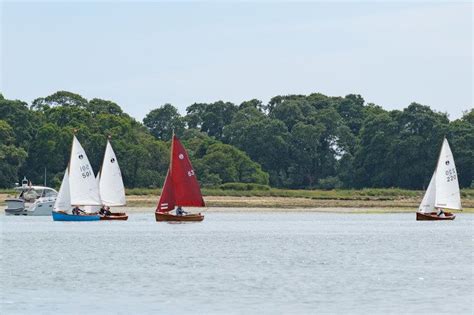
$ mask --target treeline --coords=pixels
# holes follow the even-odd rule
[[[375,104],[366,104],[361,95],[348,95],[344,97],[329,97],[321,94],[276,96],[266,104],[254,99],[238,105],[229,102],[197,103],[190,105],[183,117],[174,106],[167,104],[151,111],[141,123],[122,111],[119,105],[111,101],[96,99],[88,100],[74,93],[61,91],[47,97],[34,100],[31,104],[17,100],[9,100],[0,95],[0,187],[9,187],[25,175],[36,183],[42,183],[46,167],[48,184],[58,187],[68,161],[73,130],[78,129],[77,136],[85,148],[96,172],[100,165],[107,136],[112,135],[112,143],[118,157],[126,187],[158,187],[162,185],[169,161],[169,141],[174,130],[188,149],[199,179],[204,186],[213,186],[235,182],[251,183],[290,188],[338,188],[393,187],[421,189],[427,186],[434,168],[443,136],[447,137],[454,153],[461,186],[468,187],[473,184],[474,156],[474,110],[467,111],[461,119],[450,122],[446,114],[434,111],[429,107],[414,103],[402,110],[387,111]]]

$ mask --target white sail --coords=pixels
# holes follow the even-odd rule
[[[60,189],[55,202],[54,207],[54,211],[64,211],[68,212],[72,209],[71,204],[70,196],[69,179],[69,173],[68,169],[66,169],[61,185]]]
[[[69,167],[69,180],[71,204],[74,205],[99,205],[101,204],[97,182],[87,156],[81,145],[74,135],[70,162]]]
[[[461,209],[461,202],[458,178],[453,156],[448,141],[444,139],[437,165],[436,172],[436,196],[435,207],[454,209]]]
[[[428,187],[426,191],[422,201],[419,207],[419,211],[423,213],[426,213],[433,212],[435,207],[436,195],[436,169],[433,174]]]
[[[97,205],[92,206],[90,205],[86,205],[88,206],[84,206],[84,211],[88,213],[97,213],[100,209],[101,207]],[[99,173],[96,177],[96,181],[98,186],[99,186],[100,174],[100,170]],[[99,192],[100,194],[100,190],[99,188]]]
[[[119,165],[115,154],[111,145],[109,141],[107,141],[106,149],[101,170],[100,177],[99,188],[100,192],[100,196],[103,204],[107,206],[122,206],[126,204],[125,191],[124,187],[121,173]]]

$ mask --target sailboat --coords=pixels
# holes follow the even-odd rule
[[[205,215],[199,214],[190,214],[180,215],[169,213],[176,208],[180,210],[182,206],[201,207],[205,207],[205,205],[197,178],[186,151],[184,147],[174,134],[172,138],[170,164],[162,191],[155,214],[156,221],[202,221]]]
[[[116,206],[125,206],[126,202],[125,191],[120,168],[115,154],[109,140],[108,139],[101,170],[97,176],[101,201],[103,206],[113,207]],[[112,213],[113,214],[106,215],[102,215],[100,219],[103,220],[127,220],[129,216],[125,213]]]
[[[444,138],[437,165],[416,215],[416,220],[454,220],[455,214],[448,212],[444,212],[440,214],[439,209],[445,209],[462,210],[460,192],[457,174],[453,156],[448,142],[446,138]],[[438,208],[438,212],[434,210]]]
[[[96,206],[101,205],[99,193],[99,188],[89,161],[85,151],[74,134],[71,153],[69,164],[66,169],[58,195],[54,207],[52,214],[54,221],[95,221],[100,220],[100,216],[96,214],[90,214],[86,213],[81,215],[75,215],[70,213],[73,206]]]

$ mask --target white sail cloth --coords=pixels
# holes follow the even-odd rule
[[[59,194],[54,207],[55,210],[69,211],[72,206],[87,206],[85,205],[93,206],[101,204],[99,193],[99,188],[89,161],[87,155],[76,137],[74,136],[73,141],[69,165],[64,175]]]
[[[69,169],[69,180],[71,199],[71,205],[100,205],[101,203],[99,193],[99,188],[89,161],[87,155],[76,137],[74,136]]]
[[[111,145],[108,140],[107,143],[102,166],[99,176],[99,185],[100,197],[103,205],[110,206],[122,206],[126,204],[125,191],[120,168],[115,154]]]
[[[72,209],[71,204],[70,196],[69,179],[68,172],[69,174],[68,168],[66,168],[61,185],[60,189],[55,202],[54,207],[54,211],[64,211],[68,212]]]
[[[445,138],[442,145],[436,169],[434,172],[427,190],[421,203],[419,209],[420,212],[433,212],[435,208],[445,208],[458,210],[462,208],[461,203],[460,193],[457,173],[452,152],[446,138]]]

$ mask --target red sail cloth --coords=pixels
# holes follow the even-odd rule
[[[173,136],[172,142],[170,167],[162,191],[156,212],[167,212],[173,210],[175,206],[183,206],[204,207],[205,205],[195,173],[185,149],[177,137]]]

